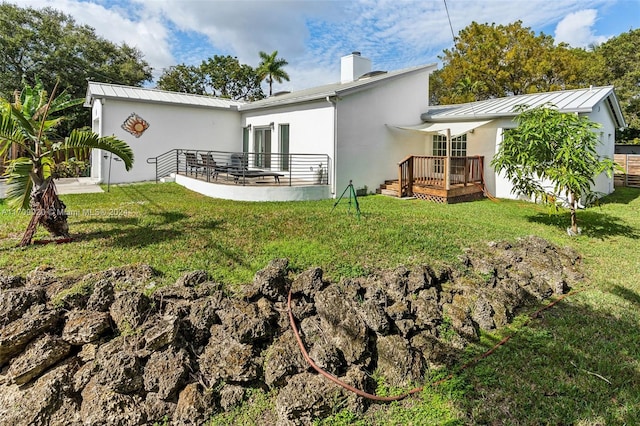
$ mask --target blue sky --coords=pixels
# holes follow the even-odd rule
[[[256,66],[259,61],[258,51],[276,51],[290,63],[286,68],[292,80],[276,86],[274,90],[294,90],[338,81],[340,57],[356,50],[371,59],[375,70],[394,70],[413,66],[439,62],[438,56],[453,43],[443,0],[140,0],[12,0],[22,6],[42,7],[49,6],[74,16],[77,22],[93,26],[98,34],[116,43],[126,42],[139,48],[158,76],[164,68],[181,63],[196,64],[215,55],[235,55],[241,62]],[[537,33],[542,32],[575,47],[585,47],[640,26],[640,0],[445,0],[455,34],[472,22],[506,24],[519,20]]]

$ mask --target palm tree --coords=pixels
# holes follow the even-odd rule
[[[272,86],[274,81],[280,83],[284,80],[289,81],[290,79],[288,74],[282,68],[289,64],[284,58],[277,58],[278,51],[275,51],[269,54],[260,50],[259,54],[261,59],[262,60],[257,69],[257,73],[262,80],[266,79],[269,85],[269,96],[272,96]]]
[[[86,149],[96,148],[108,151],[121,158],[128,171],[133,165],[133,152],[127,144],[113,136],[101,137],[92,132],[83,130],[73,130],[67,138],[56,141],[55,129],[64,120],[64,116],[51,117],[53,115],[83,102],[83,99],[71,99],[70,95],[63,93],[54,98],[57,84],[49,98],[40,81],[33,88],[26,84],[21,92],[15,91],[13,104],[4,99],[0,99],[0,157],[5,158],[7,152],[13,146],[17,146],[21,156],[7,161],[4,174],[7,178],[7,196],[8,206],[16,210],[29,209],[33,215],[19,246],[30,245],[39,223],[54,237],[69,237],[66,209],[65,205],[58,197],[52,175],[55,165],[56,155]]]

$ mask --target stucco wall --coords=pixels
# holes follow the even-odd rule
[[[610,111],[606,106],[605,101],[602,101],[595,107],[593,112],[587,115],[591,121],[602,124],[602,127],[594,130],[601,142],[597,147],[598,154],[604,157],[613,159],[615,144],[615,126],[613,118]],[[494,189],[493,195],[500,198],[508,198],[515,199],[519,198],[518,194],[513,194],[511,191],[512,185],[503,174],[498,174],[494,172],[490,174],[494,181]],[[604,194],[608,194],[614,191],[613,177],[609,178],[606,174],[601,174],[595,178],[595,183],[592,187],[593,190]],[[486,163],[489,164],[493,156],[497,151],[502,140],[502,130],[500,127],[495,134],[495,139],[496,145],[494,154],[491,157],[485,156]],[[508,120],[503,120],[496,125],[506,128],[513,128],[515,123],[509,124]],[[553,185],[549,182],[542,183],[551,190]],[[492,192],[492,186],[488,182],[488,189]],[[489,182],[489,175],[486,180]]]
[[[321,154],[328,155],[330,164],[333,164],[334,150],[334,106],[326,100],[322,100],[306,104],[266,109],[257,111],[242,112],[241,122],[244,127],[251,125],[252,129],[249,135],[249,151],[254,152],[254,132],[256,128],[269,127],[273,122],[273,128],[271,134],[271,153],[281,153],[280,144],[280,125],[289,124],[289,154]],[[328,182],[334,182],[334,176],[330,173]]]
[[[147,158],[154,157],[171,150],[180,148],[191,149],[230,151],[242,151],[242,136],[240,122],[240,116],[237,111],[180,105],[143,102],[124,100],[107,99],[103,101],[94,99],[92,110],[93,124],[100,122],[100,135],[113,135],[127,142],[133,150],[135,160],[133,168],[127,173],[122,162],[111,161],[110,183],[121,183],[146,181],[155,179],[155,165],[145,163]],[[105,183],[109,178],[109,155],[105,152],[95,152],[92,157],[92,176],[100,179]],[[148,122],[150,126],[138,139],[121,128],[124,121],[134,112]]]
[[[351,179],[356,188],[367,186],[369,191],[373,191],[387,179],[397,179],[399,162],[409,155],[424,153],[425,137],[416,133],[392,129],[388,125],[414,125],[420,123],[420,115],[428,106],[428,92],[429,70],[424,71],[396,79],[386,80],[384,84],[372,86],[361,92],[350,94],[337,102],[338,113],[337,132],[338,148],[336,157],[337,177],[336,186],[337,196],[341,195]]]
[[[607,108],[606,100],[600,102],[588,116],[590,120],[602,124],[601,128],[594,130],[599,137],[601,143],[597,146],[597,151],[600,156],[613,159],[615,151],[615,122],[609,108]],[[613,193],[614,189],[613,177],[609,178],[606,174],[602,174],[595,179],[594,190],[605,194]]]

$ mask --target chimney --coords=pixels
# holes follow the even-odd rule
[[[360,52],[355,51],[348,55],[341,57],[341,83],[353,82],[363,75],[371,71],[371,60],[367,58],[362,57]]]

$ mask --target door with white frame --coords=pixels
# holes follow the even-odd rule
[[[271,128],[267,127],[261,128],[259,127],[254,129],[254,166],[258,168],[263,168],[267,169],[271,167]]]

